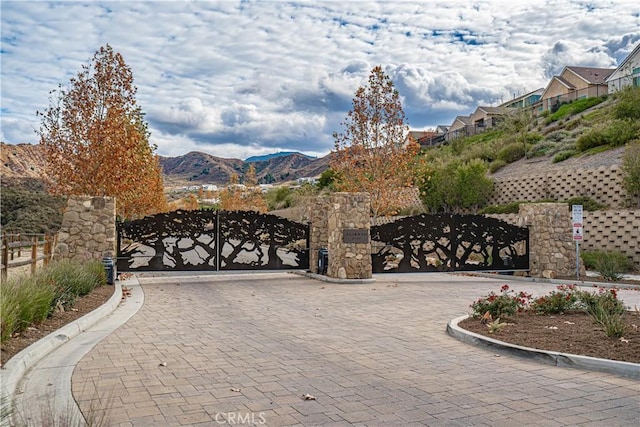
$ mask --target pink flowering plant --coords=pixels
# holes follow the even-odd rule
[[[487,295],[478,299],[469,306],[472,308],[472,316],[475,318],[483,317],[488,312],[494,318],[501,318],[513,316],[517,313],[525,310],[528,306],[531,299],[531,295],[524,292],[515,292],[506,284],[501,287],[499,295],[492,291]]]

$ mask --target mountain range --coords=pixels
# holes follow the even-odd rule
[[[239,159],[229,159],[217,157],[201,152],[190,152],[184,155],[173,157],[160,156],[159,160],[163,170],[164,178],[166,186],[175,186],[199,184],[212,184],[223,185],[229,182],[231,177],[235,172],[241,181],[250,164],[254,166],[258,180],[262,183],[275,183],[289,181],[304,177],[312,177],[320,175],[329,165],[330,155],[319,158],[313,158],[297,152],[285,153],[277,153],[273,155],[260,156],[263,160],[248,159],[244,161]],[[42,179],[45,168],[45,158],[39,145],[31,144],[7,144],[2,142],[0,148],[0,174],[4,185],[15,180],[32,179]]]

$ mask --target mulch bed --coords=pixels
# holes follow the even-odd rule
[[[20,334],[13,337],[7,341],[1,344],[1,366],[4,366],[9,359],[22,350],[50,333],[81,317],[106,303],[113,294],[116,286],[103,285],[97,288],[91,293],[85,296],[77,298],[71,310],[63,312],[55,312],[41,324],[32,326]]]
[[[489,328],[478,319],[468,318],[458,324],[462,328],[501,341],[526,347],[572,354],[636,363],[640,363],[640,312],[626,312],[623,318],[626,326],[623,338],[608,337],[601,326],[595,323],[588,314],[581,312],[576,312],[554,315],[538,315],[531,313],[520,313],[512,318],[499,320],[508,323],[499,332],[489,333]]]

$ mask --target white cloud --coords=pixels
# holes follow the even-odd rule
[[[69,80],[102,44],[110,43],[133,69],[139,100],[161,154],[178,154],[193,149],[224,157],[240,156],[295,149],[314,154],[326,154],[332,147],[332,135],[346,115],[356,88],[365,83],[371,67],[381,64],[395,82],[403,98],[409,124],[422,127],[450,123],[456,115],[471,113],[475,107],[545,86],[550,76],[566,65],[613,67],[640,39],[640,7],[632,0],[580,2],[531,0],[526,3],[502,0],[471,3],[465,0],[454,0],[441,3],[415,1],[389,2],[384,1],[200,2],[112,1],[36,2],[2,1],[1,136],[8,143],[38,141],[32,130],[40,125],[34,111],[46,109],[48,92]]]

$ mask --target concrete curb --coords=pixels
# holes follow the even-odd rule
[[[0,381],[2,385],[2,391],[1,393],[3,401],[12,401],[16,389],[18,384],[26,372],[44,357],[77,335],[94,325],[114,311],[118,306],[122,298],[122,288],[120,282],[116,281],[113,295],[106,303],[91,312],[44,337],[23,350],[14,356],[4,365],[0,371]]]
[[[568,367],[609,373],[635,379],[640,379],[640,364],[596,358],[592,357],[541,350],[507,343],[468,331],[458,326],[461,321],[466,319],[470,316],[466,315],[451,320],[447,325],[447,333],[451,336],[463,342],[474,345],[487,347],[532,360],[545,364],[563,367]]]
[[[49,353],[29,369],[23,376],[19,383],[13,396],[13,406],[17,419],[23,418],[27,419],[29,425],[45,425],[49,422],[45,417],[55,416],[55,414],[44,413],[37,409],[44,404],[56,408],[65,408],[64,416],[75,421],[71,424],[85,425],[85,417],[81,412],[72,394],[72,377],[77,363],[99,343],[128,321],[142,306],[144,302],[144,293],[136,277],[132,278],[121,283],[123,290],[125,285],[131,293],[117,305],[116,309],[104,316],[92,326],[74,338]],[[105,398],[97,395],[98,400]]]
[[[330,283],[345,284],[368,284],[377,282],[375,278],[365,279],[346,279],[334,278],[314,273],[303,271],[297,270],[299,271],[292,271],[293,274],[295,274]]]
[[[620,288],[640,289],[640,285],[623,283],[607,282],[601,282],[585,280],[581,280],[551,279],[535,277],[527,277],[511,275],[502,275],[495,273],[471,272],[454,272],[450,274],[462,275],[464,274],[468,275],[471,274],[478,277],[497,279],[502,279],[512,281],[517,281],[532,282],[554,284],[574,284],[578,286],[585,287]]]

